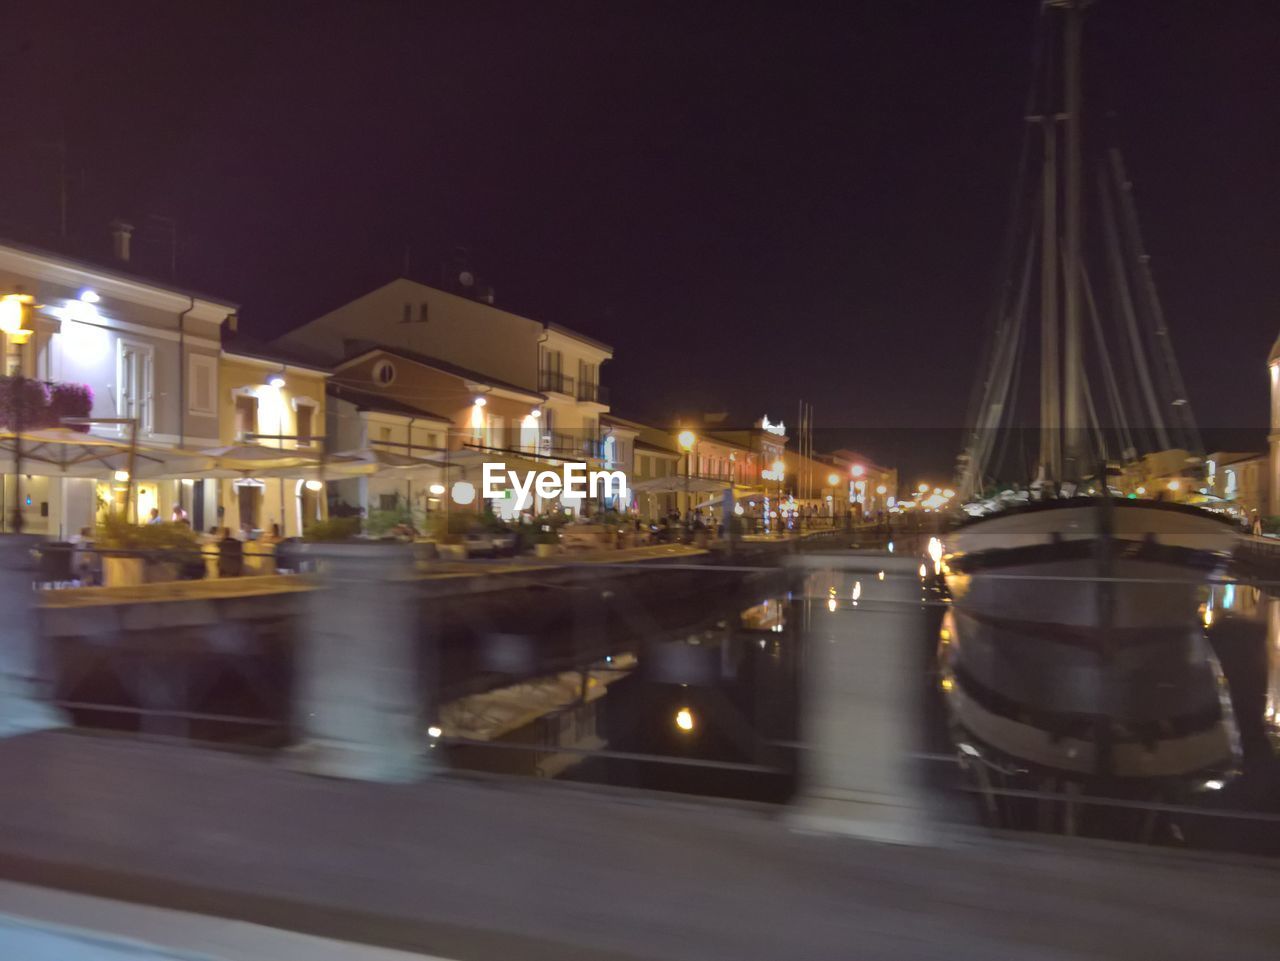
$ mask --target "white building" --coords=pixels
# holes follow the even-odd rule
[[[6,242],[0,244],[0,294],[24,293],[32,296],[35,334],[21,347],[0,334],[6,376],[16,372],[47,383],[84,385],[92,391],[92,418],[136,420],[139,440],[145,444],[197,448],[218,444],[218,368],[220,324],[237,309],[233,304],[46,251]],[[12,474],[4,476],[3,530],[11,529],[15,494],[21,485],[22,524],[25,531],[61,538],[93,525],[116,493],[108,470],[99,478],[54,478],[34,473],[19,486]],[[138,511],[142,517],[154,506],[165,516],[183,493],[177,481],[138,484]],[[99,424],[91,427],[91,433],[127,441],[128,428],[120,424]],[[117,253],[128,255],[128,231],[117,232]]]

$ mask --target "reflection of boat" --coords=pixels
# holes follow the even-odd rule
[[[1159,447],[1196,451],[1199,441],[1147,265],[1126,178],[1116,152],[1098,174],[1114,317],[1100,314],[1082,254],[1080,47],[1082,0],[1049,0],[1042,25],[1062,36],[1061,94],[1049,66],[1038,79],[1031,112],[1043,134],[1044,158],[1027,182],[1038,181],[1039,202],[1015,211],[1015,228],[1026,233],[1025,254],[1009,257],[1012,280],[998,309],[990,363],[980,383],[960,483],[967,497],[977,496],[1007,450],[993,438],[1011,427],[1020,374],[1035,252],[1040,254],[1040,446],[1037,473],[1024,504],[1001,508],[961,526],[948,539],[945,567],[953,601],[942,647],[944,691],[966,748],[1074,779],[1194,778],[1231,767],[1235,753],[1234,730],[1199,616],[1210,575],[1230,554],[1237,534],[1223,518],[1191,506],[1137,499],[1144,486],[1122,499],[1112,487],[1111,451],[1132,465],[1140,430]],[[1113,320],[1121,356],[1133,376],[1118,379],[1108,350],[1107,319]],[[1086,307],[1095,351],[1086,358],[1084,330]],[[1201,463],[1194,454],[1184,457],[1192,480]],[[1058,193],[1058,152],[1064,155],[1062,201]],[[1096,403],[1089,391],[1090,376],[1103,388]],[[1175,493],[1184,483],[1181,473],[1166,486]]]
[[[1181,777],[1223,770],[1234,762],[1235,739],[1213,659],[1200,623],[1200,609],[1209,596],[1205,576],[1223,562],[1235,532],[1217,517],[1177,506],[1083,499],[1036,505],[959,528],[949,540],[946,570],[953,601],[942,645],[945,691],[956,722],[968,735],[1000,753],[1046,768],[1085,776],[1150,778]]]

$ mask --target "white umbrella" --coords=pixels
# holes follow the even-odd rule
[[[278,476],[281,469],[295,470],[319,463],[317,454],[310,452],[252,445],[232,445],[193,452],[188,451],[160,466],[141,473],[150,478],[235,478],[249,476]]]
[[[17,447],[21,445],[21,467],[23,472],[44,476],[101,478],[130,466],[131,446],[127,441],[102,437],[65,428],[49,428],[22,432],[19,436],[10,431],[0,432],[0,472],[14,472],[17,468]],[[132,451],[135,473],[156,469],[181,452],[139,443]]]

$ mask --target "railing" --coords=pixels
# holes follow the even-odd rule
[[[582,382],[578,383],[577,401],[604,404],[609,404],[608,389],[597,383]]]
[[[889,635],[932,646],[938,639],[937,621],[951,606],[938,577],[924,577],[890,570],[889,583],[910,583],[909,598],[877,591],[887,558],[824,554],[789,571],[742,553],[728,563],[692,563],[678,558],[660,565],[565,561],[539,579],[562,578],[565,586],[607,580],[607,590],[546,590],[546,583],[506,585],[502,591],[536,590],[535,605],[478,603],[469,589],[422,598],[423,610],[431,613],[420,644],[442,668],[433,678],[422,743],[441,766],[509,775],[552,776],[581,763],[574,780],[784,803],[798,790],[806,752],[834,748],[802,734],[798,721],[812,690],[804,661],[839,637]],[[100,632],[60,624],[52,696],[80,725],[282,750],[298,738],[294,655],[300,636],[290,620],[261,600],[236,604],[248,613],[184,630],[182,646],[141,618],[119,622],[131,641],[113,661]],[[1109,796],[1079,792],[1068,779],[1031,782],[948,740],[936,666],[906,660],[896,670],[910,672],[904,691],[927,691],[926,734],[893,746],[914,763],[944,819],[985,826],[1156,841],[1189,826],[1189,847],[1253,846],[1253,853],[1280,850],[1280,813],[1239,808],[1245,793],[1214,801],[1217,789],[1190,795]],[[486,731],[484,705],[468,699],[489,693],[502,704],[528,689],[549,695],[567,684],[567,696],[540,704],[541,715],[508,732]],[[605,687],[616,716],[641,720],[614,727],[586,691]],[[916,720],[906,700],[891,715],[903,724]],[[899,538],[896,554],[911,556],[914,551]],[[815,528],[832,520],[814,516]]]
[[[570,396],[574,396],[574,379],[558,371],[542,370],[539,373],[539,391],[549,391]]]

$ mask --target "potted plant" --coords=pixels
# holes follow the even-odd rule
[[[94,543],[103,551],[103,577],[105,586],[135,586],[141,584],[176,580],[179,570],[199,566],[200,549],[197,537],[189,526],[179,523],[133,524],[119,516],[109,516],[98,528]]]
[[[558,553],[560,545],[560,538],[558,527],[545,523],[538,523],[534,538],[535,556],[542,558],[550,557]]]

